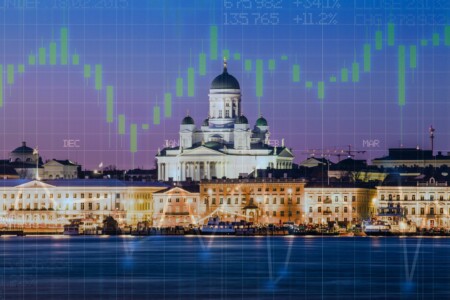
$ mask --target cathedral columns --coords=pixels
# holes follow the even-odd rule
[[[180,176],[179,180],[181,181],[185,180],[185,164],[184,162],[180,162],[180,173],[179,177]]]

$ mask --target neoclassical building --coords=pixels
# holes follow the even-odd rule
[[[113,180],[94,179],[86,180],[81,179],[67,180],[51,180],[43,181],[20,179],[16,180],[0,180],[0,228],[17,229],[22,229],[28,232],[62,232],[63,225],[68,224],[70,220],[87,218],[92,219],[100,226],[105,216],[113,216],[121,226],[131,225],[135,226],[138,222],[145,221],[151,222],[153,214],[153,193],[166,188],[165,184],[157,182],[137,182]]]
[[[201,126],[197,127],[193,118],[188,115],[181,122],[179,134],[179,147],[167,147],[159,151],[156,157],[158,168],[158,180],[167,180],[182,181],[189,178],[196,181],[215,178],[238,178],[252,173],[257,169],[273,168],[278,169],[291,169],[294,157],[291,150],[282,143],[281,147],[274,147],[268,144],[270,134],[267,120],[261,116],[257,119],[254,129],[250,128],[248,119],[242,114],[241,103],[241,92],[239,83],[235,77],[228,73],[226,60],[224,62],[223,73],[219,75],[212,81],[209,93],[209,117],[202,122]]]

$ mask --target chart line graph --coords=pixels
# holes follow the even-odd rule
[[[316,80],[307,78],[302,72],[302,66],[285,54],[281,54],[277,57],[266,59],[247,57],[239,52],[233,52],[229,49],[222,49],[220,54],[219,38],[217,25],[211,25],[209,32],[209,53],[201,52],[197,55],[195,66],[189,65],[185,72],[181,72],[174,80],[174,89],[162,91],[163,104],[154,103],[148,122],[139,124],[123,113],[116,110],[116,102],[124,100],[118,99],[116,87],[105,82],[103,77],[105,66],[98,63],[85,61],[84,57],[69,47],[69,31],[67,27],[60,27],[58,42],[53,39],[45,43],[34,52],[30,52],[23,63],[17,63],[3,62],[0,66],[0,109],[8,99],[5,90],[14,86],[17,76],[24,76],[29,68],[36,68],[59,65],[79,69],[87,81],[92,80],[101,102],[105,103],[105,122],[115,127],[114,132],[120,136],[129,135],[129,153],[136,153],[138,149],[138,130],[148,131],[151,123],[156,127],[161,124],[162,118],[167,119],[172,117],[173,106],[177,104],[178,98],[185,96],[192,99],[196,94],[196,77],[207,75],[207,60],[214,61],[224,58],[242,64],[242,69],[247,73],[255,76],[255,95],[258,100],[258,108],[264,95],[264,81],[266,73],[282,68],[291,73],[291,84],[294,89],[297,85],[311,91],[315,91],[315,98],[322,102],[326,101],[326,88],[333,85],[357,84],[364,79],[364,75],[371,72],[376,61],[376,52],[385,51],[393,51],[398,61],[391,66],[397,74],[397,106],[404,107],[407,103],[407,73],[416,71],[418,64],[418,47],[450,47],[450,24],[439,28],[429,38],[422,38],[413,42],[403,42],[396,34],[396,25],[388,23],[385,31],[379,29],[374,32],[374,40],[364,43],[361,48],[361,55],[356,55],[354,61],[350,65],[342,66],[336,73],[322,76],[328,80]]]

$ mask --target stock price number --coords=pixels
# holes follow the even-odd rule
[[[280,22],[278,13],[224,13],[224,25],[278,25]]]

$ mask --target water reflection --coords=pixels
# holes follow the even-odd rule
[[[447,271],[450,266],[448,251],[450,239],[382,238],[365,238],[343,239],[336,238],[234,237],[139,237],[127,238],[111,237],[75,237],[59,239],[52,237],[0,238],[0,248],[2,252],[0,286],[6,298],[35,298],[36,291],[40,291],[37,299],[65,299],[70,291],[78,298],[88,298],[106,293],[105,297],[170,299],[203,298],[277,299],[298,298],[360,298],[367,296],[380,299],[390,294],[407,300],[420,292],[420,297],[426,298],[438,290],[442,296],[450,296],[450,275]]]

